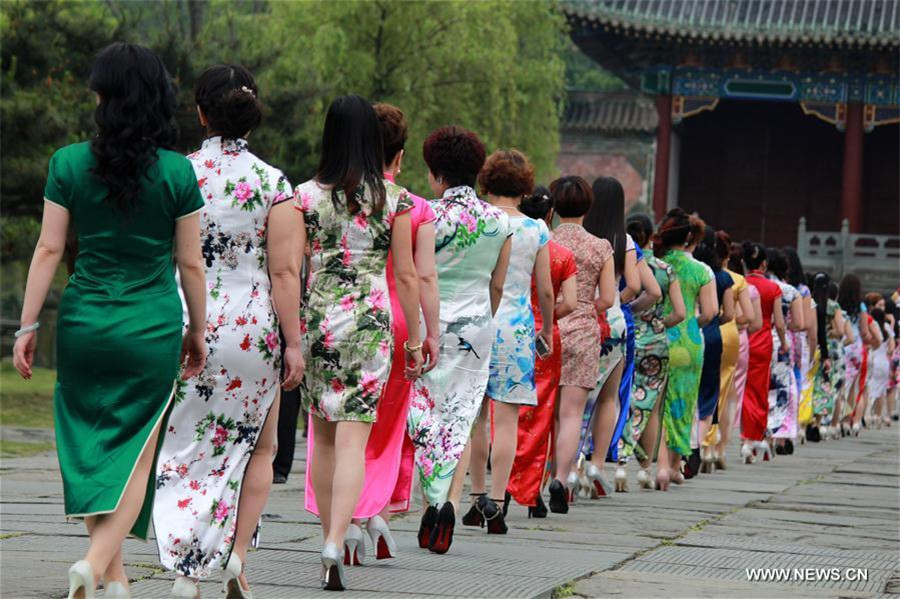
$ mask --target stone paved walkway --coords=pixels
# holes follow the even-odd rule
[[[487,536],[484,531],[459,526],[450,554],[438,557],[415,547],[418,513],[392,521],[401,552],[399,559],[382,561],[349,571],[350,596],[539,597],[559,596],[690,597],[877,597],[900,592],[900,487],[900,426],[878,431],[864,431],[863,437],[802,446],[794,456],[777,457],[775,462],[745,466],[733,462],[726,471],[702,476],[668,492],[638,492],[632,478],[632,491],[602,500],[577,502],[568,515],[529,521],[524,508],[512,507],[509,536]],[[87,545],[83,525],[62,519],[61,487],[54,454],[3,460],[0,481],[0,597],[64,597],[66,567],[81,557]],[[287,485],[276,486],[266,511],[260,549],[249,557],[248,573],[256,597],[267,599],[317,596],[319,538],[316,520],[301,509],[305,445],[298,444],[294,473]],[[124,550],[135,597],[167,597],[172,577],[159,569],[155,545],[129,540]],[[749,582],[746,568],[837,568],[842,580]],[[219,582],[204,582],[203,597],[221,597]],[[845,573],[858,567],[867,570],[867,580],[850,580]]]

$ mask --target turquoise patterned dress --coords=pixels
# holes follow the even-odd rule
[[[669,380],[666,391],[663,419],[669,448],[681,455],[691,454],[690,438],[691,427],[696,409],[703,361],[704,340],[696,316],[698,296],[701,288],[713,279],[711,269],[682,250],[671,250],[660,258],[672,267],[680,283],[686,309],[687,318],[676,326],[668,329],[669,353]],[[672,312],[671,299],[667,297],[664,310],[664,318]]]
[[[510,216],[510,224],[513,232],[511,255],[504,285],[503,296],[494,319],[496,334],[491,355],[489,381],[486,394],[495,401],[533,406],[538,404],[535,382],[535,338],[534,315],[531,302],[531,289],[532,275],[537,254],[550,240],[549,230],[544,222],[524,216]]]
[[[435,368],[415,381],[408,419],[409,433],[415,448],[415,463],[421,485],[429,504],[437,506],[446,501],[451,481],[476,419],[488,384],[491,351],[494,340],[490,295],[490,280],[503,245],[510,234],[509,218],[503,211],[479,199],[472,187],[460,186],[446,191],[442,199],[431,202],[435,214],[436,246],[435,258],[440,292],[440,359]]]

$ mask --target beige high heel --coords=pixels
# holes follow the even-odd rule
[[[69,590],[68,599],[75,599],[75,594],[82,590],[84,599],[95,599],[95,586],[93,570],[91,564],[85,560],[80,560],[71,566],[68,571],[69,585]]]
[[[184,576],[177,576],[171,591],[171,597],[181,599],[197,599],[200,595],[199,588],[194,581]]]
[[[243,565],[240,559],[236,554],[232,553],[224,571],[224,591],[226,595],[226,599],[254,599],[251,591],[243,589],[240,582],[240,577],[243,572]]]
[[[122,583],[115,580],[104,585],[104,597],[118,599],[131,599],[131,595],[130,590]]]

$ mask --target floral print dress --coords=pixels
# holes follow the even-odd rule
[[[777,438],[792,438],[796,436],[797,419],[800,393],[797,385],[793,358],[794,352],[792,335],[786,334],[787,352],[780,351],[777,332],[773,329],[773,346],[769,392],[767,427],[769,434]],[[792,323],[791,304],[796,300],[800,300],[800,292],[794,287],[774,277],[773,281],[778,284],[781,290],[781,306],[786,328]]]
[[[494,318],[495,338],[490,361],[490,376],[486,394],[496,401],[533,406],[537,404],[535,377],[535,323],[531,302],[531,285],[535,262],[539,251],[545,247],[550,239],[549,231],[544,221],[533,219],[523,215],[510,217],[510,224],[513,232],[511,254],[501,302]]]
[[[489,365],[494,338],[490,296],[490,280],[502,247],[510,233],[509,218],[504,212],[479,199],[471,187],[461,186],[448,189],[442,198],[431,203],[435,214],[436,246],[435,258],[440,292],[440,359],[435,368],[414,383],[408,419],[409,433],[415,448],[415,463],[420,483],[429,504],[437,506],[446,501],[451,481],[482,403],[489,377]]]
[[[200,376],[180,385],[162,445],[156,472],[156,497],[153,519],[162,566],[193,578],[207,578],[214,569],[224,567],[233,546],[243,475],[278,392],[280,357],[278,326],[272,302],[266,251],[267,217],[272,206],[291,198],[291,188],[284,175],[252,154],[244,140],[230,140],[214,137],[206,140],[200,150],[190,156],[206,204],[201,213],[201,238],[207,278],[207,363]]]
[[[405,189],[387,180],[383,181],[386,190],[384,207],[376,213],[373,195],[361,184],[356,191],[357,213],[350,214],[342,191],[333,192],[312,179],[297,187],[294,196],[295,205],[304,215],[310,253],[310,270],[307,287],[307,301],[301,320],[306,368],[302,389],[303,407],[312,415],[329,422],[346,421],[375,422],[378,400],[388,379],[393,353],[392,316],[386,272],[394,216],[413,209],[413,203]]]

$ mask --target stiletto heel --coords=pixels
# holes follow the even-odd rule
[[[487,530],[488,534],[507,534],[508,530],[502,509],[495,499],[489,499],[482,510],[487,524]]]
[[[574,504],[577,496],[580,490],[580,480],[577,472],[570,472],[567,478],[566,489],[567,495],[566,499],[568,504]]]
[[[431,538],[428,547],[431,552],[439,554],[445,554],[449,549],[452,543],[455,524],[455,511],[452,503],[447,500],[442,507],[437,517],[437,523],[431,534]]]
[[[376,515],[368,520],[366,527],[373,544],[377,560],[394,558],[397,554],[397,546],[384,519],[380,515]]]
[[[587,478],[592,486],[592,490],[591,494],[592,498],[596,498],[609,496],[612,492],[612,487],[609,483],[603,476],[601,469],[592,463],[588,467],[586,473]]]
[[[438,515],[436,507],[430,504],[425,511],[421,520],[417,538],[419,547],[423,549],[428,549],[432,533],[437,521]]]
[[[224,573],[224,591],[226,595],[226,599],[253,599],[252,593],[248,590],[243,589],[239,579],[243,572],[243,565],[239,557],[232,552],[227,563]]]
[[[725,457],[725,453],[719,455],[717,451],[714,455],[715,466],[717,470],[721,470],[723,471],[727,470],[727,466]]]
[[[670,483],[670,477],[669,472],[667,468],[658,468],[656,476],[656,481],[655,485],[657,490],[664,491],[668,491]]]
[[[744,464],[752,464],[754,461],[754,454],[753,449],[748,442],[744,442],[741,447],[740,453]]]
[[[345,590],[346,586],[342,561],[342,550],[336,545],[329,542],[324,548],[321,554],[322,572],[322,585],[324,590],[339,591]]]
[[[511,500],[511,494],[506,490],[502,504],[502,511],[504,518],[508,515],[508,511]]]
[[[557,479],[553,479],[549,486],[550,501],[549,499],[550,512],[564,514],[568,513],[568,491],[561,481]]]
[[[536,502],[535,506],[528,506],[528,518],[546,518],[548,514],[548,510],[542,499],[540,492],[536,498]]]
[[[184,576],[178,576],[176,578],[171,591],[171,597],[181,599],[196,599],[199,595],[199,589],[195,582]],[[107,589],[107,595],[109,595],[109,591]]]
[[[627,472],[624,466],[620,464],[616,469],[614,477],[615,485],[615,492],[628,492],[627,483]]]
[[[351,523],[346,531],[343,543],[344,552],[343,563],[346,566],[363,565],[366,551],[364,537],[361,529],[358,525]]]
[[[76,594],[79,590],[83,591],[83,595],[84,599],[95,599],[95,587],[93,570],[91,564],[85,560],[80,560],[71,566],[68,571],[69,585],[69,590],[68,599],[74,599]]]
[[[484,518],[479,506],[481,498],[486,497],[486,493],[471,493],[469,496],[473,498],[473,502],[468,512],[463,516],[462,521],[463,526],[484,527]]]

